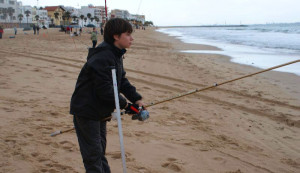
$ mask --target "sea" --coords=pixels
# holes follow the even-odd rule
[[[159,28],[157,31],[176,37],[185,43],[202,44],[215,46],[221,49],[221,51],[199,50],[181,50],[181,52],[203,54],[222,54],[231,57],[231,62],[243,64],[265,69],[292,61],[299,60],[300,58],[300,23],[292,23],[290,24],[266,24],[252,25],[210,26],[188,27],[179,27]],[[300,76],[300,61],[298,63],[275,69],[277,71],[292,73]]]

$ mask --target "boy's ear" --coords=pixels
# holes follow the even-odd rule
[[[114,39],[114,40],[118,41],[119,39],[119,35],[113,35]]]

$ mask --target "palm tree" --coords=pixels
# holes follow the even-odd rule
[[[75,16],[72,16],[74,23],[78,17],[74,15]]]
[[[27,19],[27,28],[28,26],[28,17],[30,16],[31,12],[28,10],[25,11],[25,12]]]
[[[87,18],[85,16],[84,20],[86,25]]]
[[[65,16],[65,18],[68,22],[68,26],[69,24],[69,20],[71,16],[71,13],[68,11],[67,10],[64,14]]]
[[[2,8],[2,10],[1,10],[5,21],[6,21],[8,12],[8,9],[6,8]]]
[[[21,26],[21,21],[22,21],[24,16],[22,15],[24,14],[19,14],[18,16],[20,23]]]
[[[3,12],[4,8],[1,8],[0,6],[0,15],[4,13]]]
[[[56,19],[58,19],[59,13],[57,12],[55,12],[54,15]]]
[[[64,26],[65,25],[65,21],[66,17],[64,13],[62,17],[62,18],[64,22]]]
[[[95,18],[95,20],[97,23],[97,25],[100,20],[97,16],[93,17]]]
[[[56,12],[54,14],[55,19],[59,20],[57,19],[59,19],[59,14],[60,13]]]
[[[39,15],[36,15],[35,18],[37,22],[37,25],[39,20]]]
[[[89,19],[90,19],[92,15],[89,13],[87,15],[88,20]]]
[[[83,25],[83,23],[84,15],[80,15],[80,18],[82,22],[82,27]]]
[[[9,7],[7,10],[7,12],[10,17],[10,22],[12,20],[13,14],[15,11],[12,7]]]

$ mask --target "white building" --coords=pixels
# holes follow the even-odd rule
[[[80,16],[81,14],[80,9],[75,8],[73,7],[66,6],[62,7],[67,11],[69,11],[71,14],[70,13],[72,20],[71,24],[72,23],[77,23],[77,21],[78,19],[78,21],[80,25],[79,19],[80,21]],[[76,18],[74,22],[73,16],[76,16],[77,18],[77,19]]]
[[[130,19],[141,22],[143,25],[145,22],[145,15],[141,15],[135,14],[136,15],[131,14]]]
[[[40,9],[32,8],[32,22],[40,26],[46,25],[44,26],[48,27],[49,26],[50,20],[48,16],[48,11],[43,9]],[[36,16],[39,16],[37,21],[36,18],[37,20]],[[25,15],[26,17],[26,14]]]
[[[99,24],[105,21],[105,14],[104,16],[105,12],[105,7],[101,6],[94,6],[91,5],[87,6],[82,6],[80,10],[80,13],[79,18],[80,16],[80,15],[84,15],[85,18],[87,18],[87,14],[89,13],[91,14],[91,18],[94,18],[93,22],[91,19],[87,19],[87,22],[82,21],[86,24],[85,25],[89,24],[93,24],[97,26],[99,26]],[[95,19],[96,16],[99,19],[98,23]],[[104,21],[103,19],[104,17]]]
[[[19,22],[18,17],[19,13],[20,15],[20,10],[19,6],[23,4],[19,2],[16,1],[18,0],[0,0],[0,22],[14,23],[18,23]]]
[[[93,18],[94,18],[95,14],[95,8],[91,8],[87,6],[82,6],[80,11],[80,15],[84,15],[84,18],[87,18],[86,23],[84,20],[80,21],[84,23],[84,25],[91,24],[91,19],[90,20],[87,16],[89,15],[87,14],[91,14],[91,18]]]
[[[33,8],[30,6],[22,6],[21,9],[21,14],[23,15],[23,19],[21,23],[33,23],[33,16],[34,18],[33,13]],[[28,17],[27,15],[26,17],[26,11],[29,11],[30,12]]]
[[[131,14],[126,10],[114,9],[112,11],[111,9],[110,16],[112,18],[122,18],[128,20],[132,20],[140,22],[143,24],[145,23],[145,15]]]
[[[98,10],[99,8],[99,14],[100,12],[99,17],[99,23],[105,23],[106,22],[106,18],[105,7],[103,6],[95,6]],[[108,11],[108,6],[107,9]]]
[[[128,20],[130,19],[130,13],[126,10],[114,9],[112,10],[111,11],[111,15],[110,13],[111,17],[112,18],[122,18]]]

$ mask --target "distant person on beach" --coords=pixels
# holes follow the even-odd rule
[[[79,36],[81,36],[82,31],[82,27],[80,27],[79,32]]]
[[[17,28],[15,26],[14,29],[15,35],[17,35]]]
[[[36,33],[36,27],[37,26],[33,25],[34,36]]]
[[[91,38],[93,46],[94,49],[97,43],[97,35],[96,30],[94,27],[93,30],[91,34]]]
[[[100,30],[101,34],[102,36],[103,34],[103,30],[102,26]]]
[[[70,32],[70,27],[68,25],[66,28],[66,33],[69,34]]]
[[[0,39],[2,39],[2,36],[4,32],[4,30],[2,26],[0,26]]]
[[[39,32],[40,28],[38,24],[36,28],[37,32],[37,35],[39,35]]]
[[[84,166],[87,173],[111,173],[110,168],[107,160],[105,156],[106,148],[106,122],[110,120],[111,113],[114,111],[115,107],[114,90],[113,86],[111,69],[112,65],[116,69],[117,76],[118,90],[132,103],[128,103],[126,99],[119,93],[120,108],[125,109],[128,114],[136,114],[136,112],[133,113],[133,109],[145,106],[142,100],[142,96],[137,92],[135,87],[131,84],[125,76],[126,73],[123,66],[123,55],[127,52],[125,48],[129,48],[133,40],[131,35],[132,31],[132,26],[128,21],[118,18],[112,18],[106,24],[104,30],[104,41],[96,49],[89,49],[87,60],[79,75],[74,92],[71,99],[70,112],[74,117],[73,121],[77,136],[81,154],[83,159]]]

